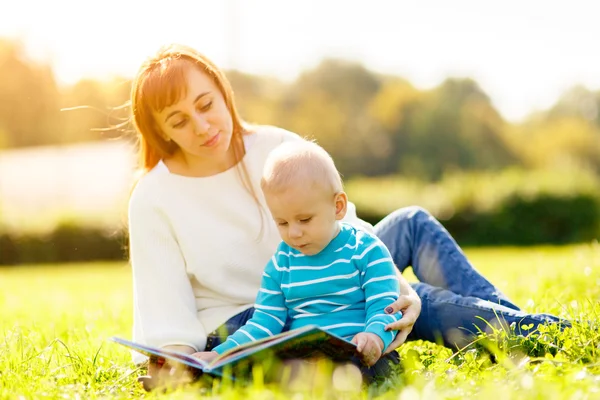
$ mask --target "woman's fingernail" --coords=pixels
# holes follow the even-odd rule
[[[391,307],[387,307],[385,310],[386,313],[391,313],[393,312],[393,308]]]

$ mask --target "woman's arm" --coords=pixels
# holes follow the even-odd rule
[[[134,309],[134,339],[157,347],[174,346],[187,346],[179,349],[186,352],[202,350],[206,343],[206,334],[203,326],[198,319],[195,298],[185,267],[185,261],[172,231],[167,216],[151,200],[151,193],[145,193],[136,189],[130,201],[129,215],[130,253],[133,275]]]
[[[388,314],[393,314],[401,310],[403,315],[400,320],[389,324],[387,328],[399,331],[396,337],[386,349],[384,353],[386,354],[394,350],[406,341],[407,337],[412,330],[413,326],[420,314],[421,310],[421,300],[418,295],[402,275],[396,267],[396,273],[398,277],[398,281],[400,288],[400,296],[395,302],[386,307],[385,312]]]
[[[358,229],[360,229],[369,233],[374,234],[374,230],[372,225],[365,221],[364,221],[357,216],[356,207],[352,202],[348,201],[346,214],[342,221],[348,223]]]

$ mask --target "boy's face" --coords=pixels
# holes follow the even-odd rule
[[[345,216],[347,201],[346,193],[341,192],[334,195],[315,185],[307,187],[297,186],[274,192],[268,190],[264,193],[267,204],[280,233],[282,240],[291,247],[307,255],[314,255],[322,251],[337,234],[339,228],[338,221]]]

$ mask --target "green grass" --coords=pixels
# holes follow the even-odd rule
[[[260,399],[295,398],[360,398],[375,397],[387,399],[450,398],[555,399],[570,398],[575,399],[600,398],[600,335],[598,331],[600,310],[600,246],[596,244],[561,247],[468,249],[467,253],[474,264],[509,296],[529,312],[550,312],[569,318],[592,322],[579,323],[562,333],[550,329],[537,339],[511,337],[499,332],[471,349],[456,354],[432,343],[412,342],[399,349],[404,361],[399,375],[386,384],[356,393],[345,390],[349,387],[331,381],[327,372],[307,379],[304,386],[264,384],[258,376],[253,386],[242,388],[216,382],[212,392],[192,385],[168,394],[145,394],[134,379],[139,373],[131,363],[127,350],[106,340],[113,335],[129,337],[131,318],[131,280],[129,267],[124,264],[102,264],[39,266],[0,269],[0,331],[3,339],[0,345],[0,398],[136,398],[142,396],[153,398],[191,398],[203,395],[208,397]],[[488,352],[492,352],[497,362],[491,363]]]

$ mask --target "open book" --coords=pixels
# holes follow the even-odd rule
[[[336,335],[321,329],[316,326],[307,326],[235,347],[220,355],[209,363],[186,354],[137,343],[116,337],[110,339],[114,341],[149,357],[162,357],[169,361],[179,362],[207,374],[218,376],[228,376],[232,378],[247,374],[254,363],[261,362],[268,359],[284,360],[320,357],[325,357],[335,362],[349,361],[356,353],[356,345]]]

